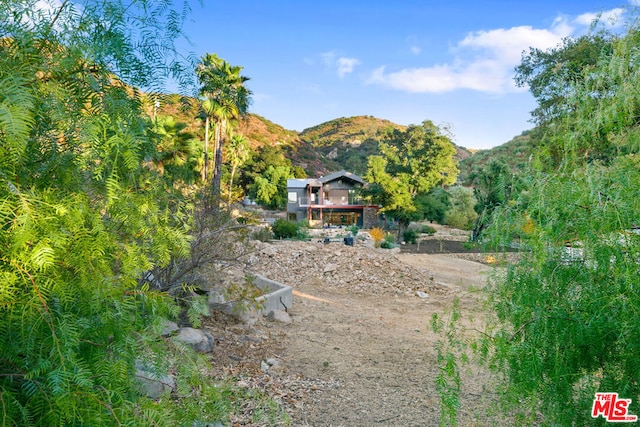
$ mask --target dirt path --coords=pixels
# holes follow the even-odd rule
[[[434,282],[446,285],[450,291],[423,299],[413,295],[377,295],[351,291],[340,287],[332,287],[320,281],[307,281],[297,286],[294,306],[289,310],[294,323],[275,327],[285,335],[281,357],[288,373],[320,380],[329,385],[313,393],[293,415],[293,426],[438,426],[440,413],[439,398],[435,385],[435,379],[438,373],[435,344],[439,338],[431,331],[430,322],[434,313],[441,315],[449,307],[455,296],[459,297],[464,313],[469,314],[477,309],[478,293],[474,292],[485,284],[489,266],[447,255],[396,254],[396,262],[431,271]],[[466,369],[459,425],[486,425],[486,420],[482,416],[487,397],[482,387],[486,382],[479,371]]]

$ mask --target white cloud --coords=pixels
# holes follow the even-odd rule
[[[640,6],[640,0],[629,0],[629,4],[633,5],[634,6]]]
[[[355,58],[340,57],[337,61],[337,71],[340,78],[343,78],[345,74],[353,72],[354,68],[361,62]]]
[[[616,8],[611,10],[600,13],[586,13],[578,16],[575,20],[575,22],[581,25],[587,26],[591,25],[594,20],[599,19],[600,23],[610,27],[620,27],[623,23],[623,16],[626,11],[622,8]],[[637,0],[631,4],[640,5],[640,1]]]
[[[345,57],[340,56],[334,51],[330,51],[321,54],[320,56],[323,64],[327,67],[335,71],[340,78],[342,78],[347,74],[353,72],[356,66],[360,64],[359,60],[355,58]]]
[[[386,67],[380,67],[373,71],[367,82],[371,84],[379,84],[403,91],[419,93],[439,93],[462,89],[466,89],[491,93],[499,93],[525,90],[516,87],[513,81],[513,70],[520,62],[522,53],[532,47],[544,50],[558,45],[562,39],[591,24],[592,20],[598,14],[583,14],[572,20],[562,17],[557,18],[550,27],[545,29],[522,26],[469,33],[450,50],[454,57],[447,63],[415,68],[408,68],[387,72]],[[623,9],[614,9],[600,14],[603,22],[612,18],[619,17],[624,13]]]
[[[415,46],[415,45],[410,47],[410,52],[415,55],[417,55],[421,53],[421,48],[419,46]]]

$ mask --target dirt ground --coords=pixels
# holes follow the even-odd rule
[[[482,291],[492,267],[473,260],[473,254],[448,253],[431,254],[402,252],[388,255],[399,268],[403,265],[427,270],[436,284],[442,285],[447,291],[430,294],[427,298],[406,294],[378,294],[352,291],[344,287],[329,286],[324,280],[301,281],[294,288],[294,303],[288,312],[293,322],[287,324],[262,320],[242,335],[235,334],[233,339],[221,340],[219,356],[224,357],[235,375],[245,375],[248,387],[261,387],[280,399],[287,408],[294,426],[439,426],[440,399],[435,382],[438,372],[436,343],[443,338],[433,333],[430,324],[433,315],[448,316],[454,297],[459,299],[463,317],[462,324],[473,329],[484,314],[481,305]],[[462,389],[458,421],[461,426],[483,426],[501,422],[488,416],[486,411],[496,399],[490,378],[484,370],[472,363],[462,368]],[[228,346],[239,341],[245,346],[245,354]],[[275,362],[274,367],[261,371],[258,367],[266,361]],[[482,260],[486,255],[475,254],[475,259]],[[236,356],[229,356],[228,351],[236,351]]]
[[[293,414],[294,426],[438,426],[440,413],[439,395],[436,391],[435,380],[438,373],[435,343],[440,338],[431,331],[430,321],[434,313],[443,314],[455,296],[459,296],[464,314],[469,315],[478,309],[478,297],[475,291],[484,285],[489,267],[479,263],[445,255],[401,254],[396,256],[399,262],[420,267],[428,267],[433,273],[436,282],[448,285],[452,292],[447,295],[422,299],[416,296],[376,296],[330,290],[321,283],[300,287],[297,291],[323,300],[297,295],[291,313],[294,323],[280,327],[285,336],[283,357],[286,368],[307,377],[322,379],[335,386],[312,395],[304,405]],[[465,389],[461,397],[460,425],[485,425],[484,410],[490,397],[483,390],[484,379],[476,372],[465,372]]]

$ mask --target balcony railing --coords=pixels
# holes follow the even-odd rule
[[[363,204],[363,200],[360,198],[351,198],[347,201],[340,198],[332,198],[330,197],[323,200],[322,205],[346,206],[361,205]],[[319,201],[315,200],[310,203],[308,197],[298,197],[298,206],[309,206],[310,204],[315,205],[320,205]]]

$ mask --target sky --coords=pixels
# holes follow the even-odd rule
[[[615,26],[624,25],[625,9],[640,0],[485,0],[317,0],[313,1],[299,0],[190,0],[192,13],[185,24],[185,31],[191,42],[181,47],[200,57],[207,53],[215,53],[232,65],[243,66],[243,74],[251,79],[246,84],[253,93],[250,111],[288,129],[300,131],[336,118],[369,115],[403,125],[416,124],[428,119],[451,132],[455,143],[467,148],[486,149],[502,144],[532,127],[530,112],[535,108],[535,101],[526,88],[517,88],[513,80],[514,69],[520,62],[522,52],[532,47],[546,49],[558,45],[564,37],[584,34],[592,20],[600,14],[601,20]]]

